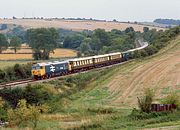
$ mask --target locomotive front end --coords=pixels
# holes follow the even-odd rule
[[[44,67],[38,64],[36,64],[32,66],[32,70],[31,71],[33,78],[37,80],[37,79],[41,79],[45,74],[45,72]]]

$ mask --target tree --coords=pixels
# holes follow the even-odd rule
[[[21,126],[19,125],[26,126],[27,126],[28,123],[33,123],[34,128],[36,128],[38,120],[39,120],[40,114],[41,111],[39,110],[41,110],[40,107],[32,105],[28,105],[26,101],[26,100],[23,99],[19,101],[16,109],[12,110],[14,109],[9,109],[8,112],[8,118],[11,126],[12,125],[16,125]]]
[[[148,27],[144,27],[143,30],[144,33],[146,33],[150,30],[149,29]]]
[[[90,45],[91,39],[90,38],[86,38],[80,46],[81,53],[86,53],[90,51],[91,49]]]
[[[0,53],[2,53],[2,51],[7,49],[8,47],[8,43],[6,37],[2,34],[0,34]]]
[[[153,90],[149,88],[147,88],[146,90],[145,88],[144,94],[140,99],[138,96],[138,103],[139,107],[143,113],[144,112],[149,113],[151,110],[151,106],[153,99],[155,95]]]
[[[96,29],[94,32],[93,37],[97,38],[98,40],[99,38],[100,43],[100,47],[105,46],[103,45],[108,46],[110,43],[110,38],[107,32],[103,29]]]
[[[134,28],[133,27],[129,27],[125,29],[125,33],[134,32]]]
[[[28,42],[30,46],[30,48],[31,46],[34,52],[34,56],[33,54],[35,60],[43,59],[44,60],[49,59],[49,57],[50,53],[54,51],[58,44],[59,36],[59,35],[58,31],[54,28],[40,28],[36,29],[29,29],[27,32],[27,36]]]
[[[14,51],[16,53],[19,48],[20,50],[21,43],[21,39],[19,37],[15,36],[13,36],[10,42],[10,45]]]
[[[64,48],[77,49],[79,46],[80,48],[80,46],[83,41],[85,37],[81,34],[77,34],[70,36],[66,36],[64,40],[63,45]]]

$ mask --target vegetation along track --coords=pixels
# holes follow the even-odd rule
[[[75,75],[81,73],[86,73],[92,70],[86,70],[88,71],[84,71],[80,72],[67,75],[54,77],[49,79],[35,80],[34,80],[30,78],[22,80],[14,81],[2,84],[0,84],[0,89],[5,88],[15,87],[20,86],[18,87],[23,87],[30,83],[37,83],[46,82],[57,79],[69,76],[70,75]],[[112,67],[112,66],[116,66],[122,64],[124,64],[130,61],[124,61],[126,62],[117,63],[119,64],[114,64],[109,66],[105,66],[100,68],[92,69],[97,71],[99,70]]]
[[[32,83],[33,82],[34,83],[48,81],[53,80],[58,78],[60,77],[53,77],[55,78],[47,79],[39,80],[35,81],[37,80],[28,79],[16,81],[3,84],[0,84],[0,88],[14,87],[19,86],[24,86],[28,84],[28,83]],[[139,47],[137,47],[137,48],[126,51],[126,52],[130,52],[142,49],[147,47],[148,45],[148,43],[147,42],[143,42],[139,41],[141,43],[139,44],[143,46]],[[120,63],[108,66],[102,67],[100,68],[102,69],[114,66],[115,65],[117,65],[122,64],[127,62],[122,62]],[[85,72],[89,72],[90,70],[89,71],[85,71]],[[78,72],[81,73],[85,73],[83,72]],[[97,69],[99,69],[98,67]]]

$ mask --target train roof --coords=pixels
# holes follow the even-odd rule
[[[94,58],[98,58],[106,56],[110,56],[114,55],[121,54],[121,52],[115,52],[117,53],[112,53],[101,55],[94,56]]]
[[[70,61],[79,61],[84,60],[88,60],[93,58],[93,56],[90,57],[78,58],[67,60]]]
[[[46,62],[42,63],[38,63],[35,65],[43,66],[50,65],[55,64],[53,65],[60,64],[65,64],[69,62],[67,61],[54,61],[52,62],[48,62],[44,63]]]
[[[80,58],[76,58],[63,61],[58,61],[48,62],[44,62],[35,64],[36,67],[36,65],[41,66],[52,65],[52,64],[56,65],[57,64],[65,64],[69,62],[70,61],[76,61],[87,60],[95,58],[99,58],[113,55],[121,54],[121,52],[114,52],[116,53],[112,53],[100,55],[87,57]]]

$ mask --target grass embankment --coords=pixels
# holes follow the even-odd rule
[[[59,115],[58,113],[54,118],[52,114],[52,118],[51,123],[53,120],[58,123],[54,127],[66,128],[74,128],[105,129],[144,129],[161,127],[170,128],[170,127],[179,129],[180,112],[178,112],[167,114],[159,114],[161,115],[156,114],[152,116],[147,114],[144,119],[133,119],[129,116],[131,112],[132,108],[128,101],[123,103],[119,102],[113,102],[119,97],[123,94],[123,90],[117,88],[121,88],[124,86],[118,86],[116,83],[116,89],[109,87],[109,83],[118,82],[120,85],[124,78],[126,78],[130,81],[131,77],[136,70],[141,66],[146,66],[146,64],[152,63],[156,61],[162,61],[170,56],[171,58],[175,56],[179,53],[180,47],[179,40],[180,42],[180,36],[176,39],[171,41],[171,43],[157,54],[151,57],[146,58],[133,61],[126,64],[110,68],[102,71],[102,74],[98,73],[91,72],[86,75],[92,74],[96,80],[89,81],[85,88],[80,91],[79,90],[66,94],[68,95],[64,100],[64,105],[61,110]],[[136,103],[137,98],[136,97],[141,95],[133,95],[125,97],[128,99],[132,99]],[[66,86],[61,87],[61,93],[64,90],[72,91]],[[160,93],[156,93],[161,95],[157,95],[157,100],[164,95],[161,91]],[[171,88],[177,92],[179,92],[179,88],[175,87]],[[167,87],[159,88],[156,85],[156,89],[164,90]],[[60,118],[61,114],[67,116],[66,118]],[[120,75],[123,75],[122,79],[116,78]],[[175,63],[177,59],[173,60],[170,61]],[[169,75],[170,78],[174,75]],[[58,81],[53,82],[58,84]],[[81,77],[84,77],[83,73]],[[165,93],[168,94],[169,91]],[[163,76],[167,77],[166,75]]]
[[[136,104],[137,96],[140,96],[141,93],[133,93],[144,89],[140,86],[135,84],[141,84],[141,82],[133,82],[132,86],[135,86],[137,89],[133,91],[130,91],[135,88],[128,88],[129,83],[133,80],[145,79],[145,77],[149,76],[155,67],[159,69],[171,61],[170,67],[171,65],[173,70],[175,66],[178,72],[179,66],[175,63],[178,63],[178,59],[175,55],[179,54],[180,47],[179,40],[180,42],[180,37],[176,38],[178,39],[172,41],[169,45],[154,56],[143,59],[135,60],[125,64],[102,70],[94,70],[88,73],[81,74],[49,82],[50,83],[44,83],[45,86],[50,86],[51,90],[48,91],[54,92],[55,97],[48,101],[48,104],[51,108],[51,113],[42,115],[37,127],[37,129],[103,129],[141,129],[160,128],[162,127],[166,129],[179,129],[180,116],[180,112],[176,111],[173,113],[159,113],[143,114],[135,118],[131,113],[134,104]],[[138,76],[139,72],[141,72],[140,68],[148,67],[149,64],[154,64],[157,62],[163,63],[163,66],[155,66],[146,73],[137,79],[133,79],[134,74]],[[171,74],[171,69],[166,67],[162,70],[170,70],[166,73],[160,72],[161,73],[170,80],[174,77],[176,73]],[[177,93],[179,92],[178,81],[176,85],[170,90],[174,89]],[[156,90],[161,90],[165,91],[166,85],[159,88],[156,83]],[[143,86],[148,87],[148,85],[152,84],[151,80],[152,76]],[[158,91],[157,99],[160,99],[160,97],[164,96],[164,93]],[[156,78],[157,82],[160,82],[163,78]],[[166,94],[169,92],[167,89]],[[170,58],[172,60],[166,60]]]

